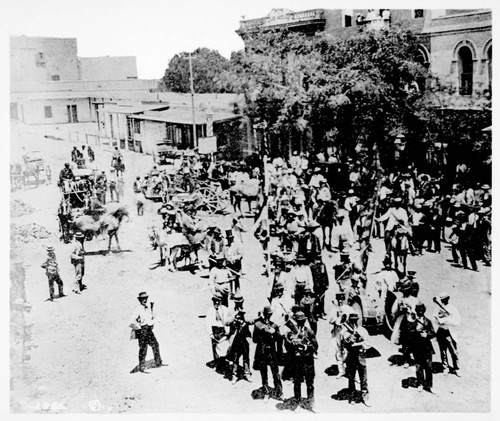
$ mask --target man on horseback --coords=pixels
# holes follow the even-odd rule
[[[405,229],[410,232],[409,220],[407,212],[403,207],[403,202],[401,198],[395,198],[392,207],[390,207],[386,213],[377,219],[380,223],[381,222],[387,221],[385,232],[385,239],[386,253],[391,250],[391,241],[395,234],[397,229],[401,227],[401,228]]]

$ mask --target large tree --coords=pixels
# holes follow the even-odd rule
[[[238,89],[245,94],[247,102],[245,113],[253,120],[266,123],[271,153],[287,153],[292,148],[302,148],[314,152],[323,149],[328,143],[335,146],[342,157],[353,155],[355,147],[361,145],[369,151],[377,150],[383,159],[393,153],[395,136],[403,132],[410,140],[422,127],[421,120],[427,117],[418,110],[425,108],[427,99],[425,90],[416,88],[416,84],[429,78],[427,70],[416,61],[417,41],[413,33],[397,28],[374,32],[364,32],[344,41],[327,36],[307,37],[284,31],[277,33],[265,33],[247,42],[246,50],[234,55],[232,59]]]
[[[229,65],[229,61],[221,55],[218,51],[205,48],[198,48],[192,52],[192,65],[194,89],[196,93],[221,93],[228,92],[228,87],[221,81],[221,77],[228,71]],[[160,91],[166,91],[186,93],[190,91],[189,52],[182,52],[177,54],[171,59],[163,77],[160,82],[159,87]]]

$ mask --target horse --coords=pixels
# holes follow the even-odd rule
[[[322,250],[326,247],[331,250],[331,242],[332,230],[335,223],[335,216],[337,212],[337,205],[334,201],[330,200],[325,202],[321,201],[318,207],[313,214],[313,218],[321,226],[323,235],[323,241]],[[328,227],[329,229],[328,236],[325,235]]]
[[[189,266],[192,266],[193,260],[191,257],[192,253],[196,253],[196,251],[182,232],[174,231],[167,233],[166,230],[160,230],[155,227],[151,227],[150,238],[151,243],[154,249],[158,248],[160,252],[160,265],[163,267],[168,260],[168,266],[170,271],[175,271],[178,269],[177,264],[178,261],[184,259],[185,261],[186,266],[189,259]]]
[[[113,156],[111,164],[111,167],[115,169],[117,176],[118,176],[120,172],[122,176],[125,170],[125,166],[123,162],[123,158],[120,154],[119,156]]]
[[[230,192],[234,195],[234,201],[233,206],[235,212],[242,212],[241,205],[241,201],[242,199],[246,200],[250,213],[252,209],[252,201],[258,202],[260,197],[260,180],[256,179],[251,179],[247,181],[241,181],[237,183],[229,188]]]
[[[29,179],[29,177],[33,177],[35,180],[36,186],[37,188],[40,181],[39,167],[35,166],[28,163],[24,167],[22,171],[23,181],[24,186],[28,185]]]
[[[394,256],[393,264],[394,262],[394,269],[399,273],[406,276],[406,272],[407,254],[408,256],[410,242],[409,241],[409,232],[404,228],[400,227],[395,229],[390,241],[390,246],[387,254]],[[402,265],[403,270],[401,271],[399,270]]]
[[[194,219],[181,209],[178,209],[177,218],[177,222],[180,227],[182,232],[185,236],[192,247],[192,251],[196,257],[196,262],[200,263],[198,252],[202,247],[205,242],[207,235],[207,229],[201,225],[195,222]]]
[[[76,218],[73,224],[76,230],[78,230],[84,233],[87,240],[91,240],[95,235],[102,234],[107,234],[109,239],[108,246],[108,252],[110,251],[111,247],[112,238],[115,238],[117,244],[118,250],[121,250],[118,237],[118,231],[121,223],[124,218],[130,216],[126,207],[117,203],[111,203],[106,208],[106,212],[99,217],[97,221],[95,219],[92,215],[82,215]]]

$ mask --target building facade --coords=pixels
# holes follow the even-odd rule
[[[430,67],[431,72],[435,74],[442,83],[452,87],[457,95],[464,96],[491,91],[492,69],[492,36],[491,9],[390,9],[315,9],[297,12],[286,9],[274,9],[264,18],[242,20],[237,31],[244,41],[257,36],[262,31],[274,31],[282,29],[298,32],[311,36],[323,32],[340,39],[346,39],[361,31],[382,29],[395,25],[410,29],[416,33],[419,39],[420,61]]]

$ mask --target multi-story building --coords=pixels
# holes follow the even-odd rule
[[[432,72],[445,84],[453,86],[458,95],[470,95],[475,91],[481,93],[491,88],[492,38],[491,9],[475,9],[471,10],[461,9],[445,10],[405,9],[377,10],[345,9],[315,9],[297,12],[286,9],[274,9],[264,18],[241,20],[239,29],[235,31],[245,40],[257,36],[262,31],[286,29],[312,36],[322,31],[341,39],[349,38],[359,31],[379,29],[393,25],[399,25],[413,30],[419,36],[419,48],[422,63],[428,63]]]

